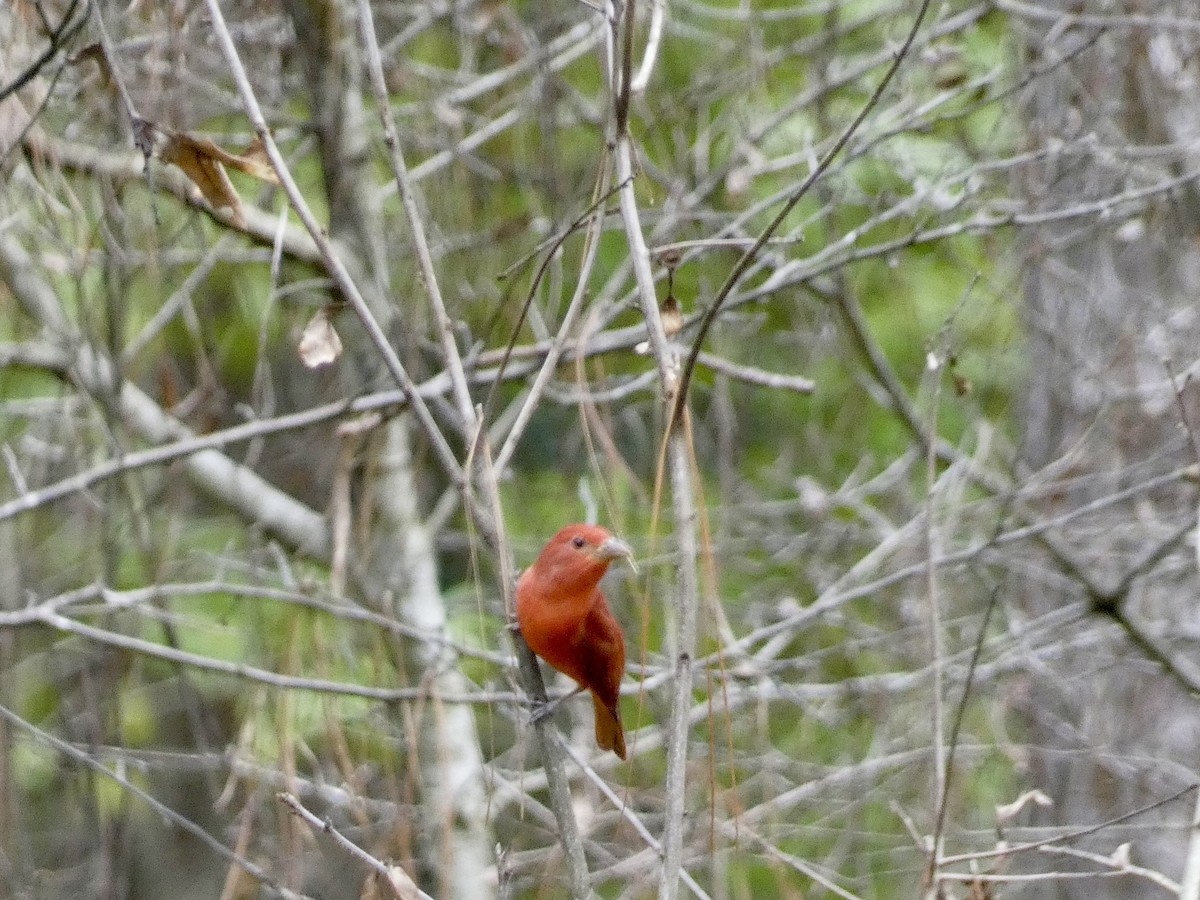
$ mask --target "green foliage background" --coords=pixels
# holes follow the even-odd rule
[[[1017,454],[1026,368],[1016,234],[1003,222],[1026,137],[1010,20],[957,0],[937,5],[897,78],[826,175],[787,218],[720,318],[705,349],[741,367],[813,379],[812,393],[775,389],[700,367],[691,394],[691,422],[706,558],[697,702],[711,711],[693,730],[691,866],[715,897],[820,893],[786,855],[812,862],[858,897],[911,897],[924,865],[904,818],[925,835],[933,826],[929,650],[920,578],[885,582],[786,635],[760,666],[723,641],[803,614],[888,537],[904,534],[878,574],[919,564],[925,551],[916,524],[926,512],[944,526],[948,551],[991,529],[989,495],[975,483],[930,489],[951,467],[932,465],[886,383],[890,376],[911,400],[920,426],[962,454],[1005,473]],[[167,325],[119,370],[199,434],[393,387],[321,267],[286,255],[274,273],[269,245],[135,177],[108,182],[91,170],[64,168],[9,184],[0,217],[21,215],[22,236],[80,337],[119,359],[219,240],[228,246]],[[402,41],[414,9],[379,10],[390,95],[410,169],[449,149],[456,158],[418,183],[441,282],[463,351],[527,350],[560,322],[583,259],[583,235],[568,237],[536,289],[530,283],[550,239],[588,208],[605,154],[610,103],[597,48],[558,69],[542,61],[496,88],[459,102],[475,78],[515,67],[588,14],[585,3],[479,3],[480,30],[445,12]],[[413,641],[347,609],[394,616],[388,596],[330,596],[330,570],[191,489],[178,462],[123,473],[3,523],[20,595],[33,602],[96,585],[70,617],[97,629],[211,660],[353,685],[419,688],[424,677]],[[286,688],[182,664],[41,623],[1,631],[0,699],[26,720],[58,733],[231,843],[236,810],[214,802],[228,783],[240,798],[271,783],[232,775],[235,756],[276,775],[342,784],[393,807],[393,819],[336,813],[361,843],[437,882],[417,848],[438,829],[423,806],[413,747],[437,716],[427,705]],[[673,289],[692,321],[707,307],[738,257],[870,97],[912,21],[913,5],[879,1],[812,4],[674,3],[650,88],[633,102],[630,127],[639,156],[635,189],[651,247],[736,232],[743,244],[688,250]],[[631,683],[669,665],[673,547],[669,504],[653,502],[664,415],[655,381],[586,413],[574,364],[564,363],[501,482],[503,505],[518,564],[527,564],[558,525],[594,514],[636,545],[642,570],[612,577],[609,592],[630,637]],[[441,587],[459,670],[476,690],[505,699],[473,703],[497,842],[520,860],[514,882],[519,896],[558,897],[555,836],[496,787],[539,766],[513,691],[495,563],[462,510],[446,515],[435,537]],[[8,737],[6,765],[29,870],[67,891],[97,864],[96,836],[139,835],[128,847],[176,843],[128,792],[38,742]],[[68,373],[14,365],[0,367],[0,438],[32,484],[47,484],[144,445],[104,396],[78,389]],[[964,709],[947,816],[947,841],[971,847],[996,827],[995,809],[1026,786],[999,674],[973,685]],[[371,100],[363,90],[370,156],[364,167],[384,225],[394,346],[419,380],[442,369],[433,325]],[[219,59],[196,47],[187,73],[172,71],[156,86],[127,51],[120,58],[146,115],[238,148],[251,137]],[[331,214],[312,119],[290,38],[240,44],[282,150],[318,218]],[[227,454],[318,511],[328,507],[339,439],[331,422],[227,447]],[[65,93],[46,108],[38,127],[55,138],[92,141],[102,154],[126,154],[128,141],[111,94],[68,67]],[[943,572],[938,590],[952,671],[945,712],[955,716],[990,592],[966,567]],[[614,201],[588,291],[598,337],[642,324]],[[664,755],[656,748],[605,774],[648,822],[661,810]],[[603,870],[643,849],[638,836],[580,782],[593,814],[594,865]],[[328,308],[348,350],[334,368],[306,370],[294,350],[316,309]],[[619,387],[653,367],[631,339],[579,367],[588,388]],[[353,472],[356,553],[377,561],[370,501],[377,445],[366,439]],[[167,40],[162,10],[125,12],[103,3],[120,47]],[[13,344],[41,333],[14,293],[0,287],[0,338]],[[414,461],[424,514],[452,489],[420,441]],[[627,720],[649,726],[667,720],[667,693],[654,687],[624,699]],[[294,861],[305,853],[267,813],[257,858]],[[280,192],[234,173],[244,203],[278,212]],[[603,896],[650,896],[655,886],[617,873],[601,879]],[[162,874],[128,862],[128,896],[155,896]],[[461,141],[514,108],[519,122],[467,152]],[[197,863],[197,897],[221,890],[223,862]],[[230,6],[243,25],[286,15],[269,3]],[[172,585],[147,602],[114,605],[104,591],[129,592]],[[529,383],[517,379],[498,390],[497,412],[519,401]],[[353,896],[358,882],[322,895],[323,874],[309,871],[306,884],[319,896]],[[993,619],[983,640],[990,661],[1004,627]],[[575,710],[559,718],[564,732],[587,734]],[[188,94],[184,74],[213,88]],[[517,327],[528,291],[534,314]],[[181,12],[200,34],[202,15]]]

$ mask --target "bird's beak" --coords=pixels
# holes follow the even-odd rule
[[[632,548],[624,542],[614,537],[609,537],[596,550],[596,556],[602,559],[609,560],[626,559],[635,572],[637,571]]]

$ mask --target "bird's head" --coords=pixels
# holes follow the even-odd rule
[[[629,545],[613,536],[606,528],[593,525],[576,524],[562,528],[549,543],[548,547],[561,546],[580,558],[590,558],[606,565],[617,559],[632,559],[632,550]]]
[[[595,586],[615,559],[628,559],[633,566],[633,552],[629,545],[615,537],[605,528],[592,525],[576,524],[564,527],[547,543],[534,566],[541,572],[561,584],[569,582],[585,586]]]

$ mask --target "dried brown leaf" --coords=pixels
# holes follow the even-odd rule
[[[214,208],[228,207],[232,210],[234,224],[244,228],[245,223],[240,198],[219,159],[219,154],[225,153],[212,142],[182,133],[167,132],[165,141],[158,150],[159,157],[162,161],[175,164],[182,169]]]
[[[266,182],[278,185],[280,181],[267,153],[262,138],[256,136],[239,157],[233,157],[238,161],[227,163],[250,175]]]
[[[245,225],[240,198],[225,170],[225,165],[269,183],[279,184],[278,176],[270,162],[261,139],[256,138],[242,155],[230,153],[209,139],[182,132],[163,131],[165,139],[159,147],[158,154],[163,161],[177,165],[184,171],[214,208],[229,207],[233,212],[233,222],[239,226]]]
[[[186,140],[199,152],[226,166],[236,169],[266,182],[279,184],[279,180],[260,139],[256,137],[247,148],[246,152],[241,155],[230,153],[209,139],[185,133],[176,133],[171,137]]]
[[[336,361],[342,353],[342,341],[330,321],[326,310],[322,308],[307,322],[298,346],[298,353],[304,365],[310,368],[316,368]]]

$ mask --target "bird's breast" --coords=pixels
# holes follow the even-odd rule
[[[594,598],[589,596],[573,597],[539,590],[537,585],[531,584],[522,579],[517,591],[517,612],[518,624],[527,643],[535,653],[556,669],[579,681],[581,674],[579,647],[585,638],[585,627]]]

